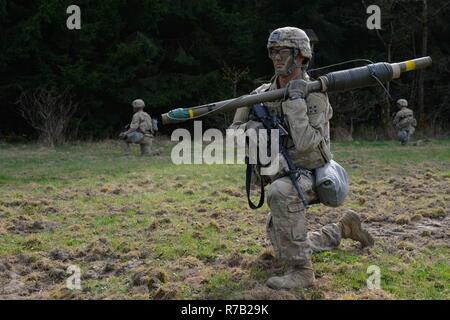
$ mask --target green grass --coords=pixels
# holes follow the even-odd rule
[[[224,260],[236,253],[248,262],[255,261],[264,249],[266,205],[258,211],[248,209],[244,187],[245,167],[241,165],[173,165],[170,160],[171,143],[159,143],[164,155],[155,158],[123,157],[116,142],[74,144],[50,150],[33,144],[18,145],[0,144],[0,261],[22,254],[35,255],[41,259],[54,249],[65,250],[73,255],[66,263],[81,265],[83,272],[93,270],[106,261],[111,261],[119,271],[96,279],[86,279],[83,283],[83,291],[76,294],[75,298],[109,297],[130,298],[144,297],[129,284],[136,268],[126,267],[129,262],[140,262],[149,270],[164,269],[169,278],[162,288],[176,291],[176,298],[239,298],[257,285],[262,285],[271,272],[260,267],[240,265],[230,267]],[[385,215],[390,218],[400,209],[411,214],[433,210],[440,213],[431,219],[447,219],[448,208],[428,209],[428,205],[438,202],[450,203],[445,187],[450,179],[450,139],[431,141],[419,146],[401,146],[394,141],[333,143],[333,156],[347,168],[351,181],[351,194],[344,207],[336,209],[314,206],[308,214],[321,217],[350,208],[367,215]],[[320,287],[306,292],[306,298],[361,298],[366,291],[367,267],[375,264],[381,268],[381,288],[393,299],[449,299],[449,247],[438,241],[426,246],[419,244],[411,251],[400,250],[396,241],[384,239],[368,252],[357,249],[348,242],[339,250],[314,254],[314,264]],[[400,181],[414,177],[414,183],[429,189],[431,198],[423,196],[413,200],[390,185],[390,178]],[[99,260],[91,260],[75,255],[98,245],[99,239],[106,239],[106,246],[117,255],[106,255]],[[45,296],[53,298],[63,297],[61,284],[40,284]],[[54,224],[53,230],[20,230],[20,220],[28,227],[37,221]],[[424,175],[433,172],[436,180],[429,179]],[[149,288],[151,298],[155,289]]]
[[[376,248],[377,254],[377,258],[370,258],[366,259],[356,252],[343,252],[335,251],[320,253],[314,257],[315,266],[323,272],[333,274],[332,287],[344,287],[357,291],[365,288],[368,275],[368,267],[374,265],[380,268],[380,286],[386,291],[392,294],[394,298],[403,299],[449,299],[449,293],[450,269],[448,262],[449,252],[448,247],[443,245],[431,251],[418,253],[410,260],[406,263],[405,259],[396,255],[388,254]]]
[[[240,282],[236,282],[231,279],[229,272],[225,271],[221,271],[221,272],[214,274],[209,280],[206,286],[206,292],[210,295],[217,299],[226,299],[235,298],[236,294],[245,289],[244,284]]]

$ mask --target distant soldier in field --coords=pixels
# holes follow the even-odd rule
[[[152,120],[149,114],[143,111],[145,104],[142,99],[135,99],[132,103],[134,114],[131,122],[127,131],[121,133],[119,136],[123,141],[123,148],[125,155],[131,155],[131,149],[130,144],[132,143],[139,144],[142,157],[143,156],[147,156],[156,155],[158,152],[152,151],[153,133]]]
[[[264,84],[255,90],[256,93],[283,88],[287,88],[285,100],[266,103],[270,115],[281,117],[289,131],[289,136],[286,141],[286,148],[294,163],[302,171],[297,180],[309,203],[319,200],[316,192],[314,171],[330,162],[332,158],[330,148],[329,121],[332,116],[332,109],[326,93],[312,93],[305,97],[301,87],[295,87],[293,80],[309,80],[306,70],[308,62],[312,57],[309,38],[303,30],[291,27],[273,30],[268,40],[267,46],[269,57],[273,63],[275,74],[271,83]],[[314,284],[315,278],[311,258],[312,253],[332,249],[338,247],[342,239],[348,238],[360,242],[364,247],[373,245],[374,240],[367,230],[362,227],[360,217],[354,212],[349,210],[339,221],[324,226],[319,230],[308,233],[306,208],[300,199],[292,181],[284,171],[270,178],[268,193],[268,205],[271,211],[267,220],[267,232],[277,257],[286,263],[289,268],[284,276],[274,276],[268,279],[267,286],[276,289],[286,289],[310,287]],[[237,109],[231,129],[247,130],[256,125],[249,106]]]
[[[397,100],[397,105],[400,109],[395,116],[393,123],[398,132],[398,138],[402,145],[406,145],[408,143],[409,139],[414,132],[417,122],[411,109],[407,108],[408,104],[407,100],[403,99]]]

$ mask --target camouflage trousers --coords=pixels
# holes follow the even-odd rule
[[[403,145],[408,143],[411,136],[414,133],[415,129],[413,126],[411,126],[404,128],[400,128],[398,132],[398,138],[401,143]]]
[[[152,147],[153,141],[152,137],[146,136],[145,136],[138,142],[133,142],[128,139],[123,140],[122,146],[124,154],[127,155],[131,155],[132,150],[131,149],[131,144],[135,143],[140,145],[140,152],[142,156],[146,156],[151,155],[153,154]]]
[[[268,191],[268,204],[271,210],[268,216],[266,228],[269,237],[275,252],[278,258],[285,261],[291,265],[300,266],[306,265],[310,263],[312,253],[326,250],[330,250],[338,246],[341,240],[341,231],[339,225],[334,223],[323,226],[320,230],[312,232],[307,232],[306,215],[306,210],[297,193],[289,177],[282,177],[272,182]],[[312,174],[308,176],[302,175],[298,181],[309,203],[317,200],[317,196],[313,190],[314,178]]]

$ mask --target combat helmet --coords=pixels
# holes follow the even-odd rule
[[[292,48],[292,55],[290,65],[286,70],[286,74],[290,74],[294,67],[301,67],[305,69],[309,61],[312,57],[312,52],[310,44],[310,40],[306,33],[302,30],[298,28],[294,27],[283,27],[272,31],[268,39],[267,46],[270,58],[270,49],[275,46],[279,47],[283,47]],[[304,58],[302,66],[295,64],[295,58],[299,52],[301,53]]]
[[[141,99],[137,99],[132,102],[132,105],[134,109],[140,108],[144,108],[145,106],[145,104],[143,100]]]
[[[408,103],[406,99],[398,99],[397,102],[396,102],[399,107],[407,107],[408,105]]]

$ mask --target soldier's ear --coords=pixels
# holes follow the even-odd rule
[[[299,52],[296,57],[296,62],[297,60],[298,64],[302,65],[304,60],[304,59],[303,55]]]

